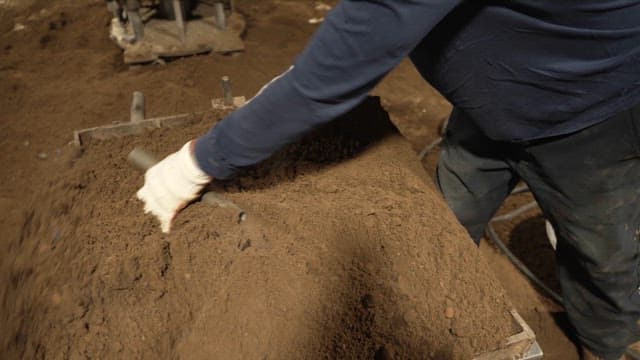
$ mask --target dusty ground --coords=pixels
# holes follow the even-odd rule
[[[440,289],[433,277],[419,276],[440,266],[461,271],[440,273],[438,278],[468,285],[472,276],[484,274],[487,261],[515,306],[536,332],[548,359],[577,359],[575,348],[555,321],[562,323],[561,309],[542,296],[492,246],[481,246],[482,261],[470,256],[470,247],[457,241],[465,237],[449,219],[439,217],[446,209],[417,206],[423,196],[433,200],[432,188],[411,159],[405,142],[392,135],[376,141],[377,146],[339,167],[324,164],[342,156],[324,154],[311,165],[292,150],[284,159],[310,174],[292,176],[292,168],[281,168],[269,177],[247,178],[226,188],[234,199],[253,206],[269,225],[236,232],[225,214],[214,214],[198,206],[188,209],[173,235],[187,241],[168,241],[159,235],[150,219],[141,217],[135,201],[130,196],[141,181],[121,160],[125,145],[116,142],[78,156],[67,145],[73,130],[127,119],[130,95],[135,90],[145,91],[149,116],[207,109],[210,98],[220,96],[219,77],[229,74],[237,94],[250,95],[288,66],[316,27],[306,21],[317,14],[311,1],[237,1],[238,8],[248,17],[247,52],[239,57],[203,56],[183,59],[167,64],[129,69],[121,64],[120,52],[106,37],[108,17],[103,2],[33,1],[18,7],[0,7],[0,154],[0,206],[5,217],[0,219],[3,278],[7,287],[2,298],[3,335],[12,332],[1,349],[9,357],[40,354],[61,355],[113,354],[134,349],[139,356],[164,355],[198,357],[198,351],[217,351],[234,340],[237,347],[225,351],[255,357],[266,355],[266,348],[323,352],[331,357],[357,356],[453,358],[488,346],[505,331],[501,321],[485,321],[505,303],[491,273],[480,280],[489,290],[480,299],[460,297],[450,282]],[[406,62],[376,90],[385,109],[416,151],[434,137],[450,106],[422,81]],[[544,241],[541,222],[535,212],[498,229],[513,249],[553,287],[552,252]],[[403,176],[366,181],[384,200],[365,198],[359,174],[371,169],[389,172],[387,159],[396,155],[400,160],[392,169]],[[156,133],[149,139],[139,139],[163,154],[175,149],[185,137]],[[461,252],[454,264],[440,264],[423,256],[430,251],[443,255]],[[448,307],[456,309],[456,327],[444,316],[423,317],[420,313],[440,314]],[[274,334],[272,344],[256,343],[247,334]],[[435,226],[452,231],[425,237],[422,227]],[[352,221],[318,221],[331,207],[333,219],[349,217]],[[432,244],[451,238],[454,246],[433,249]],[[79,239],[83,242],[69,246],[55,245],[62,239]],[[432,171],[436,156],[428,156],[424,166]],[[188,138],[205,129],[194,127],[183,134]],[[344,299],[335,309],[322,308],[334,300]],[[213,324],[238,324],[224,332]],[[212,331],[221,342],[203,342]],[[468,315],[471,310],[484,311],[484,319]],[[231,303],[234,311],[223,313],[216,310]],[[269,287],[290,289],[291,293],[263,290]],[[326,179],[338,179],[353,186],[339,186]],[[209,223],[225,224],[212,233]],[[51,228],[51,218],[59,220],[60,228]],[[409,236],[413,248],[398,241]],[[272,305],[291,302],[290,310]],[[264,269],[272,269],[278,276],[265,276]],[[291,275],[297,265],[304,276]],[[527,201],[515,198],[507,207]],[[211,281],[224,277],[224,287]],[[356,276],[340,282],[340,274]],[[348,235],[351,242],[337,241]],[[335,344],[355,345],[345,349]],[[122,227],[123,216],[130,228]]]

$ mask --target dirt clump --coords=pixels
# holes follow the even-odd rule
[[[21,235],[11,241],[0,265],[1,283],[9,285],[0,290],[3,342],[0,349],[3,358],[37,358],[44,357],[238,359],[255,358],[470,359],[473,354],[493,350],[516,331],[508,313],[510,306],[503,291],[476,248],[431,185],[409,144],[397,133],[376,99],[371,99],[353,113],[282,151],[269,162],[233,180],[214,186],[248,211],[249,219],[240,225],[233,211],[195,203],[182,212],[169,235],[162,234],[153,218],[142,215],[142,204],[133,196],[143,179],[125,160],[127,152],[138,144],[162,156],[178,148],[183,142],[204,132],[222,114],[208,113],[200,124],[177,130],[156,130],[148,136],[118,139],[93,144],[80,154],[70,152],[60,163],[60,173],[49,181],[49,189],[35,194],[25,213]]]

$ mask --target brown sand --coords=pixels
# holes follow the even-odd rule
[[[271,162],[226,185],[230,198],[248,209],[249,221],[239,225],[233,212],[197,203],[182,212],[171,235],[161,235],[153,218],[141,215],[141,203],[132,197],[142,178],[123,159],[135,143],[164,154],[207,127],[202,125],[182,130],[156,130],[150,137],[110,141],[92,145],[50,182],[50,190],[35,194],[19,242],[12,246],[0,272],[10,286],[3,295],[3,321],[7,331],[3,348],[10,357],[72,357],[111,358],[120,356],[240,359],[253,358],[371,358],[378,355],[398,358],[469,359],[473,354],[494,349],[513,332],[504,293],[473,245],[431,186],[408,143],[396,133],[374,98],[349,117],[284,151]]]

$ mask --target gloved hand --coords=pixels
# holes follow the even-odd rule
[[[188,203],[198,197],[205,185],[211,181],[212,177],[202,171],[199,167],[193,154],[193,149],[196,141],[189,141],[179,151],[168,156],[147,170],[145,174],[145,184],[137,193],[137,197],[145,203],[144,212],[153,214],[160,222],[161,230],[167,234],[170,230],[172,222],[178,212],[184,208]]]

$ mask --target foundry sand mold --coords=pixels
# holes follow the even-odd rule
[[[162,234],[154,218],[142,214],[142,204],[133,195],[142,184],[142,175],[128,164],[125,156],[136,146],[141,146],[163,157],[205,130],[224,114],[210,112],[196,125],[178,129],[160,129],[143,136],[94,142],[82,151],[69,151],[68,160],[49,181],[49,189],[35,194],[25,214],[21,237],[11,243],[0,266],[2,343],[0,349],[1,358],[81,358],[285,359],[316,358],[363,359],[469,359],[475,354],[498,348],[507,337],[517,332],[509,314],[510,306],[503,290],[473,244],[428,179],[410,145],[397,132],[375,98],[371,98],[352,113],[280,152],[271,160],[237,178],[213,186],[246,210],[249,218],[239,225],[235,211],[194,203],[180,214],[170,234]]]

